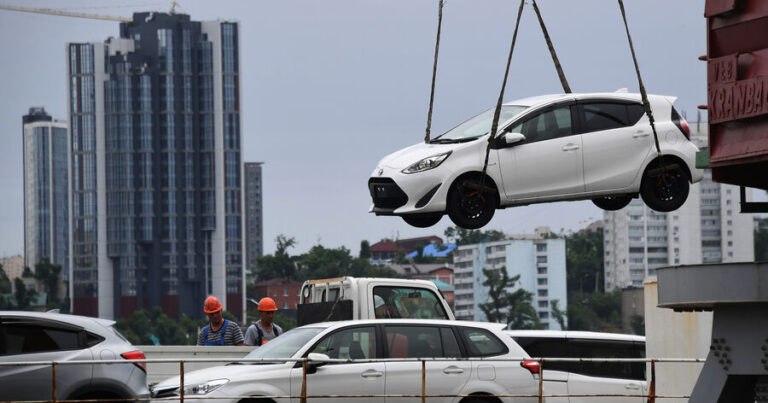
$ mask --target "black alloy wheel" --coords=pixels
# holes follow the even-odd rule
[[[632,200],[632,196],[628,195],[617,195],[613,196],[608,196],[600,197],[592,199],[592,202],[598,207],[604,210],[611,211],[616,211],[621,209],[627,206]]]
[[[489,186],[487,182],[481,186],[480,180],[463,179],[458,181],[453,184],[449,192],[447,202],[447,212],[452,221],[458,226],[467,229],[478,229],[486,225],[492,218],[498,205],[496,191]]]
[[[681,167],[679,162],[672,161],[656,160],[647,167],[642,179],[641,190],[641,196],[646,205],[652,209],[659,212],[670,212],[676,210],[684,204],[688,197],[690,184],[686,173]]]
[[[438,214],[428,213],[422,213],[418,214],[409,214],[401,216],[404,221],[408,224],[414,227],[421,228],[427,228],[432,226],[439,222],[443,214],[437,213]]]

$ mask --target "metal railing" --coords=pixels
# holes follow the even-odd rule
[[[656,363],[704,363],[706,359],[685,358],[522,358],[400,358],[378,359],[334,359],[312,360],[308,358],[242,359],[220,358],[208,359],[204,358],[192,359],[147,359],[127,360],[123,359],[95,360],[4,362],[0,362],[0,367],[51,365],[52,376],[52,399],[44,400],[0,401],[0,403],[50,403],[109,402],[178,401],[182,403],[186,400],[213,399],[235,399],[252,398],[275,399],[297,398],[303,403],[312,398],[353,398],[372,397],[421,398],[421,403],[426,403],[426,399],[445,397],[472,397],[476,398],[489,397],[507,397],[511,398],[536,397],[542,403],[544,398],[579,397],[630,397],[647,398],[647,403],[655,403],[656,399],[688,399],[691,395],[665,395],[656,393]],[[180,380],[178,389],[179,395],[159,398],[135,398],[57,399],[56,394],[57,387],[56,380],[57,368],[62,366],[108,364],[131,364],[178,363]],[[300,362],[302,369],[302,381],[300,395],[216,396],[185,396],[184,379],[185,363],[219,363],[221,362],[254,363],[269,363]],[[436,361],[505,362],[515,362],[534,361],[539,363],[538,384],[538,394],[427,394],[426,363]],[[327,363],[421,362],[421,394],[351,394],[311,395],[307,389],[307,365],[314,362]],[[544,374],[546,363],[552,362],[605,363],[650,363],[650,378],[647,393],[621,394],[590,394],[582,393],[574,394],[568,393],[564,394],[544,393]]]

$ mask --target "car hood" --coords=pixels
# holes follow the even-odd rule
[[[435,155],[450,151],[454,152],[471,147],[476,147],[480,143],[486,144],[482,139],[486,137],[482,137],[479,139],[463,143],[442,144],[418,143],[390,154],[381,159],[378,166],[396,169],[403,169],[425,158]]]
[[[202,383],[217,379],[226,378],[233,382],[246,377],[249,379],[255,379],[268,376],[271,371],[286,367],[286,363],[275,363],[273,364],[237,365],[232,365],[211,367],[195,371],[185,372],[184,384],[189,385]],[[167,379],[154,386],[153,389],[165,389],[178,387],[180,383],[180,377],[176,376]]]

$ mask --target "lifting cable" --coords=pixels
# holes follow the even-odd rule
[[[442,15],[443,8],[444,4],[444,0],[439,0],[438,24],[433,66],[432,75],[431,90],[429,108],[428,115],[425,138],[425,143],[428,143],[430,140],[430,134],[432,115],[434,99],[434,95],[436,72],[438,60],[439,47],[441,31]]]
[[[654,137],[655,145],[658,155],[661,156],[661,152],[657,132],[655,126],[655,122],[647,95],[647,93],[642,80],[633,44],[628,27],[623,0],[618,0],[621,11],[630,48],[638,80],[642,101],[645,111],[648,116]]]
[[[489,159],[489,155],[498,126],[498,122],[503,101],[504,93],[506,85],[513,53],[523,10],[525,1],[521,0],[518,12],[515,29],[510,47],[505,73],[498,100],[495,108],[493,120],[486,151],[485,160],[481,176],[479,190],[480,190],[479,194],[482,195],[484,190],[493,190],[491,189],[485,189],[484,183]]]
[[[554,63],[557,73],[562,85],[564,92],[568,94],[572,93],[571,89],[567,81],[562,68],[543,20],[540,11],[536,2],[536,0],[533,0],[532,3],[536,14],[547,45]]]

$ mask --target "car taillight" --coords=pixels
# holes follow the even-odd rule
[[[690,128],[685,118],[680,117],[680,123],[683,131],[687,139],[688,138],[690,141]]]
[[[526,360],[528,361],[522,361],[520,364],[522,367],[527,369],[533,374],[539,374],[540,372],[540,365],[538,361],[530,360]]]
[[[146,359],[145,354],[141,351],[135,351],[127,352],[120,355],[127,360],[142,360]],[[145,372],[146,372],[146,363],[142,362],[134,362],[134,366],[135,365]]]

